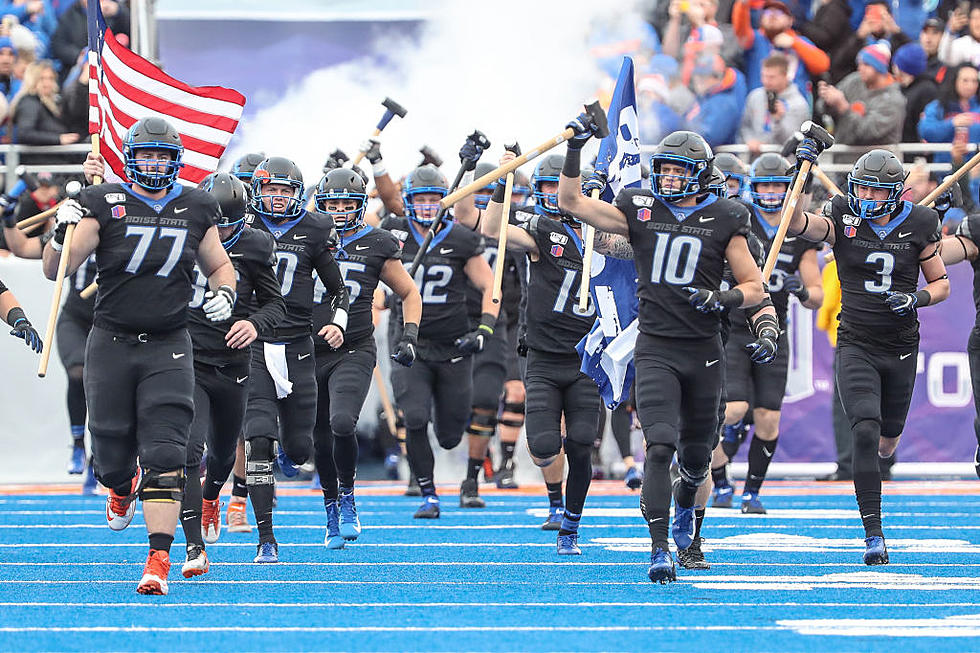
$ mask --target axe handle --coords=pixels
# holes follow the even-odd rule
[[[84,288],[79,294],[80,297],[87,300],[95,294],[98,288],[97,282],[93,282]]]
[[[955,183],[965,174],[980,163],[980,152],[978,152],[962,166],[945,179],[942,183],[918,203],[918,204],[930,207],[934,204],[936,199]]]
[[[811,171],[828,191],[833,195],[844,195],[844,193],[830,178],[818,165],[811,165]]]
[[[800,173],[797,177],[790,194],[785,203],[779,225],[766,259],[762,274],[763,283],[767,283],[772,273],[792,217],[794,213],[801,193],[812,166],[812,162],[804,161],[800,168]]]
[[[511,195],[513,187],[514,173],[507,173],[505,187],[505,194],[502,207],[502,212],[498,235],[497,255],[495,260],[492,297],[495,304],[499,304],[502,299],[502,280],[505,264],[507,240],[511,202]]]
[[[35,225],[45,221],[57,212],[64,200],[60,202],[53,207],[52,207],[30,217],[24,219],[16,223],[16,228],[23,230],[27,229]]]
[[[355,156],[352,162],[352,167],[357,166],[363,159],[366,154],[366,151],[359,151]],[[371,138],[375,138],[380,135],[382,130],[380,128],[376,128],[372,133]]]
[[[75,226],[75,224],[68,224],[65,235],[63,246],[57,270],[57,274],[44,339],[43,348],[37,374],[39,378],[44,378],[46,374],[54,337],[66,273]]]
[[[588,307],[590,294],[591,266],[594,250],[595,228],[589,225],[583,223],[584,248],[583,255],[583,267],[581,277],[581,283],[578,302],[580,312],[584,313]],[[595,190],[590,194],[593,199],[599,199],[600,192]]]
[[[392,436],[397,435],[396,415],[382,374],[379,367],[375,365],[373,371],[373,376],[385,416],[386,423]]]
[[[575,132],[570,128],[566,128],[565,130],[518,157],[489,172],[465,186],[451,193],[440,201],[440,207],[447,209],[459,201],[503,176],[514,171],[520,166],[573,137]]]

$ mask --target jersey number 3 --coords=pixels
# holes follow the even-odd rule
[[[881,293],[890,290],[892,279],[891,274],[894,268],[894,258],[893,254],[886,252],[871,252],[867,257],[865,262],[879,268],[875,272],[879,278],[865,281],[865,291],[873,293]]]

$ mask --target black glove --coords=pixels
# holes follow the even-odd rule
[[[902,316],[909,314],[919,305],[928,305],[930,298],[928,292],[924,291],[920,291],[913,293],[907,293],[895,291],[885,291],[886,298],[884,303],[896,314]]]
[[[380,149],[380,141],[372,138],[362,145],[365,157],[372,165],[382,161],[382,155]]]
[[[813,138],[804,137],[797,147],[795,153],[799,165],[804,161],[809,161],[814,164],[822,151],[820,144]]]
[[[598,127],[595,123],[591,115],[586,112],[582,112],[577,117],[566,124],[566,128],[570,128],[576,133],[573,137],[567,141],[567,147],[571,149],[581,149],[591,137],[597,133]]]
[[[796,296],[801,303],[806,302],[809,298],[809,292],[798,275],[795,274],[791,275],[785,275],[783,282],[783,290]]]
[[[409,323],[404,326],[403,335],[395,350],[391,355],[392,360],[406,367],[410,367],[416,358],[417,352],[417,345],[418,325],[413,323]]]
[[[462,164],[467,171],[475,169],[477,164],[483,153],[484,149],[478,142],[468,138],[458,153]]]
[[[937,197],[934,203],[934,208],[940,213],[940,217],[944,218],[946,212],[952,208],[959,208],[963,206],[963,201],[962,190],[959,183],[954,183],[942,194]]]
[[[690,293],[688,300],[691,305],[697,310],[704,313],[713,312],[719,312],[726,308],[732,308],[740,306],[744,299],[742,292],[736,289],[723,291],[718,291],[703,289],[692,287],[685,287],[684,290]]]
[[[38,333],[26,317],[20,317],[15,320],[10,335],[18,338],[22,338],[28,346],[32,348],[34,352],[39,353],[43,350],[43,342]]]
[[[607,182],[607,174],[604,172],[596,169],[592,174],[583,184],[582,188],[585,195],[590,196],[594,190],[600,193],[606,188]]]
[[[766,328],[760,334],[755,341],[746,345],[746,349],[749,350],[751,359],[754,363],[761,364],[765,364],[771,362],[775,357],[777,352],[778,332],[770,328]]]
[[[0,216],[2,216],[4,226],[8,228],[15,228],[17,221],[15,217],[15,209],[17,202],[17,198],[3,193],[0,197]]]
[[[494,334],[494,326],[497,317],[485,312],[481,319],[481,324],[475,329],[455,341],[455,345],[460,352],[470,354],[478,353],[482,351],[485,344],[486,338]]]

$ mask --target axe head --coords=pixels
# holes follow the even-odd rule
[[[781,152],[781,156],[786,157],[790,157],[795,154],[796,149],[804,137],[802,133],[796,130],[792,135],[783,145]]]
[[[809,120],[803,123],[800,128],[800,132],[804,136],[815,140],[821,146],[821,150],[825,150],[831,147],[835,141],[833,136],[822,127]]]
[[[444,162],[442,158],[433,150],[429,146],[425,145],[420,148],[419,152],[422,154],[423,158],[420,166],[430,164],[438,168],[442,166]]]
[[[328,157],[342,163],[343,163],[349,160],[349,158],[343,151],[338,148],[333,151]]]
[[[509,145],[505,145],[504,148],[507,151],[512,152],[516,156],[521,156],[521,149],[518,143],[514,143]]]
[[[82,186],[80,182],[76,180],[72,180],[67,183],[65,187],[66,194],[70,198],[74,198],[78,196],[82,190]]]
[[[382,103],[386,110],[388,112],[401,118],[405,117],[407,110],[389,97],[386,97]]]
[[[479,130],[475,130],[472,134],[467,137],[467,140],[473,142],[483,149],[485,150],[489,148],[491,144],[487,137]]]
[[[609,131],[606,114],[598,101],[585,106],[586,112],[591,116],[597,128],[596,137],[602,139],[609,135]]]

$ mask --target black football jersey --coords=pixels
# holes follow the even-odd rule
[[[969,214],[960,222],[955,233],[970,240],[980,248],[980,214]],[[974,271],[973,294],[977,315],[975,324],[976,328],[980,329],[980,257],[971,262]]]
[[[216,200],[205,191],[176,184],[166,196],[158,200],[151,200],[133,192],[128,184],[108,183],[83,188],[78,200],[100,224],[99,243],[95,250],[99,285],[94,311],[94,322],[105,328],[134,332],[163,332],[186,327],[187,306],[192,294],[193,270],[199,245],[208,229],[215,225],[220,212]]]
[[[298,218],[277,224],[263,216],[258,216],[252,221],[253,228],[270,233],[276,243],[276,273],[286,307],[286,314],[270,335],[260,337],[264,342],[279,342],[292,341],[311,335],[314,303],[314,282],[313,271],[317,272],[329,295],[333,308],[348,309],[348,297],[339,268],[331,251],[333,224],[329,217],[315,212],[304,211]]]
[[[922,251],[940,239],[938,214],[932,209],[902,201],[887,225],[878,225],[852,215],[844,196],[833,197],[831,214],[836,234],[833,250],[837,264],[842,293],[839,338],[855,340],[891,351],[905,350],[918,344],[918,320],[915,312],[902,316],[893,313],[885,303],[885,291],[911,292],[917,291]]]
[[[236,350],[228,348],[225,342],[225,336],[232,324],[245,318],[253,322],[260,337],[269,336],[285,314],[285,305],[275,272],[277,260],[275,254],[276,243],[268,233],[245,227],[236,241],[226,249],[236,273],[237,300],[231,318],[222,322],[213,322],[206,317],[202,308],[206,301],[205,295],[209,289],[207,278],[195,264],[194,271],[195,278],[193,292],[189,305],[189,327],[196,359],[214,363],[247,358],[250,350]]]
[[[577,232],[564,222],[535,214],[521,226],[534,238],[539,254],[538,261],[528,259],[527,298],[525,311],[527,344],[529,348],[552,353],[575,353],[575,346],[590,330],[595,320],[595,309],[590,296],[588,306],[584,312],[579,309],[579,296],[583,263],[581,238]]]
[[[460,355],[454,344],[456,339],[466,334],[471,328],[466,308],[466,298],[468,279],[464,269],[469,259],[484,253],[480,235],[455,223],[450,223],[433,238],[429,249],[415,275],[415,282],[421,293],[423,307],[419,333],[419,354],[425,360],[446,360]],[[391,216],[385,219],[381,227],[389,231],[401,242],[401,261],[409,269],[424,238],[408,218]],[[400,302],[395,300],[396,310],[392,317],[400,331]]]
[[[383,266],[390,259],[398,259],[400,255],[400,245],[396,238],[387,231],[367,225],[354,235],[346,238],[334,253],[350,297],[348,324],[345,336],[347,343],[356,344],[373,335],[372,309],[373,296],[381,276]],[[315,280],[313,321],[315,333],[331,322],[333,314],[325,287],[315,274]],[[326,348],[326,342],[316,339],[317,345]]]
[[[690,294],[683,288],[690,287],[718,290],[722,280],[727,248],[732,237],[748,235],[749,217],[745,206],[736,201],[709,195],[693,206],[682,207],[666,203],[655,197],[649,189],[632,188],[621,191],[616,197],[615,206],[627,217],[630,239],[638,274],[639,330],[650,335],[679,338],[708,338],[720,332],[720,316],[715,312],[703,313],[695,310],[688,301]]]
[[[82,263],[70,278],[69,293],[62,307],[63,312],[86,324],[91,324],[94,317],[95,295],[85,299],[80,296],[81,292],[96,280],[97,261],[94,252]]]
[[[499,314],[498,324],[506,323],[517,316],[521,299],[522,286],[519,269],[519,265],[523,265],[523,256],[518,259],[514,252],[505,252],[504,264],[501,287],[501,304]],[[472,323],[477,323],[482,315],[482,305],[483,293],[472,284],[469,284],[467,299],[468,312]],[[493,236],[489,237],[483,236],[484,256],[492,271],[495,267],[498,255],[497,238]],[[512,209],[510,224],[519,225],[514,217],[515,213]]]

